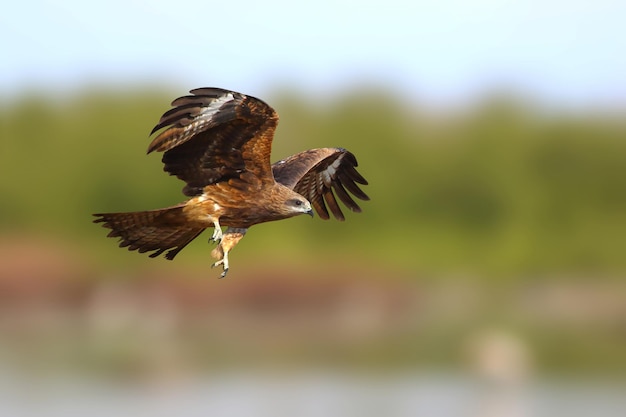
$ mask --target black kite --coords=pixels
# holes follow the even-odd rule
[[[202,88],[189,91],[191,95],[178,98],[171,103],[173,107],[163,115],[152,133],[166,127],[149,145],[148,152],[163,152],[164,170],[186,182],[183,193],[190,198],[185,202],[168,208],[138,212],[95,214],[95,221],[112,230],[107,237],[120,237],[120,246],[141,252],[152,252],[149,257],[155,257],[167,251],[165,257],[171,260],[189,243],[208,227],[215,227],[211,240],[219,244],[211,253],[218,260],[212,266],[223,265],[221,277],[225,276],[229,268],[228,253],[244,235],[249,227],[260,223],[288,218],[301,214],[313,215],[313,207],[322,219],[329,219],[331,213],[339,220],[345,220],[336,197],[354,212],[362,211],[350,194],[362,200],[370,199],[356,184],[367,185],[367,181],[356,171],[357,161],[353,154],[342,148],[320,148],[302,152],[270,165],[270,156],[272,141],[278,122],[278,115],[270,106],[257,98],[218,88]],[[229,226],[223,234],[220,226]]]

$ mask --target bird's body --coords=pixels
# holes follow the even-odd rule
[[[150,144],[148,152],[163,151],[164,170],[186,182],[183,193],[190,197],[186,202],[168,208],[141,212],[95,214],[97,222],[112,230],[108,237],[120,237],[120,246],[141,252],[154,252],[149,255],[155,257],[166,251],[166,258],[171,259],[206,228],[214,227],[212,238],[219,246],[211,253],[219,260],[213,265],[223,265],[225,275],[228,270],[228,253],[245,234],[248,228],[256,224],[284,219],[302,214],[313,214],[313,207],[324,220],[329,218],[329,210],[339,220],[345,219],[334,194],[353,212],[361,209],[348,192],[363,200],[370,199],[357,186],[368,182],[356,171],[356,158],[343,148],[322,148],[305,151],[271,165],[270,158],[272,140],[278,121],[277,113],[261,100],[235,92],[214,88],[191,90],[192,95],[178,98],[171,104],[175,107],[164,114],[152,133],[166,127]],[[221,226],[228,226],[226,232],[222,234]]]
[[[221,225],[237,228],[248,228],[256,224],[265,222],[285,219],[299,214],[311,212],[310,204],[306,204],[295,192],[280,184],[276,184],[266,190],[253,190],[247,194],[245,200],[235,199],[230,198],[232,187],[209,187],[199,196],[189,199],[185,204],[183,212],[188,222],[205,227],[214,227],[213,218],[219,219]],[[303,207],[285,205],[284,202],[290,199],[296,201]],[[273,196],[268,200],[267,195]]]

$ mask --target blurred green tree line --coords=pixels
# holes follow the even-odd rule
[[[383,90],[365,90],[320,100],[286,92],[263,98],[279,112],[281,119],[274,144],[273,161],[308,148],[335,146],[346,147],[358,157],[361,173],[371,182],[364,189],[373,200],[362,203],[363,214],[348,214],[346,223],[299,218],[253,228],[235,256],[324,259],[328,263],[346,259],[375,264],[378,268],[407,269],[438,273],[512,277],[548,273],[572,273],[607,277],[624,274],[626,263],[626,122],[615,115],[548,112],[508,97],[492,97],[462,110],[439,111],[398,98]],[[128,211],[165,207],[184,200],[180,181],[163,173],[159,155],[145,156],[150,131],[173,98],[184,93],[148,88],[131,91],[110,91],[95,89],[59,99],[33,94],[0,103],[0,162],[2,167],[0,225],[3,234],[44,233],[79,242],[99,257],[127,262],[145,261],[145,256],[119,251],[101,228],[91,223],[91,212]],[[178,257],[207,263],[209,249],[204,242],[193,244]]]

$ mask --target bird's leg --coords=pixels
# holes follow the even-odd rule
[[[219,278],[224,278],[229,270],[229,265],[228,254],[243,237],[248,229],[242,228],[231,228],[229,227],[223,235],[216,248],[210,253],[217,261],[211,265],[212,268],[217,266],[222,265],[223,271]]]
[[[213,219],[214,228],[214,231],[210,239],[210,241],[216,242],[220,242],[222,239],[223,235],[220,224],[219,225],[219,220],[220,219],[217,218]]]
[[[229,269],[228,252],[229,251],[227,251],[222,254],[222,258],[211,265],[212,268],[221,265],[223,265],[223,271],[220,275],[220,278],[224,278],[226,276]]]

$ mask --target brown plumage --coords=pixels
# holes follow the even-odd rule
[[[185,202],[165,209],[130,213],[99,213],[95,221],[112,230],[108,236],[120,238],[120,246],[141,252],[152,252],[149,256],[154,257],[166,252],[165,257],[171,259],[190,242],[208,227],[215,227],[212,240],[218,242],[218,246],[212,253],[218,260],[214,265],[223,265],[223,277],[229,269],[228,253],[246,233],[247,229],[255,224],[288,218],[301,214],[313,214],[313,207],[322,219],[330,219],[330,212],[339,220],[345,219],[338,200],[352,211],[361,212],[360,207],[351,195],[363,200],[369,199],[357,184],[367,185],[367,181],[356,171],[357,161],[353,154],[342,148],[324,148],[305,151],[270,165],[271,144],[279,117],[272,108],[259,99],[231,91],[215,88],[193,89],[190,94],[172,101],[173,108],[164,114],[151,133],[167,128],[154,138],[147,151],[163,152],[164,170],[186,182],[183,193],[190,198]],[[224,234],[221,230],[222,225],[229,227]]]

